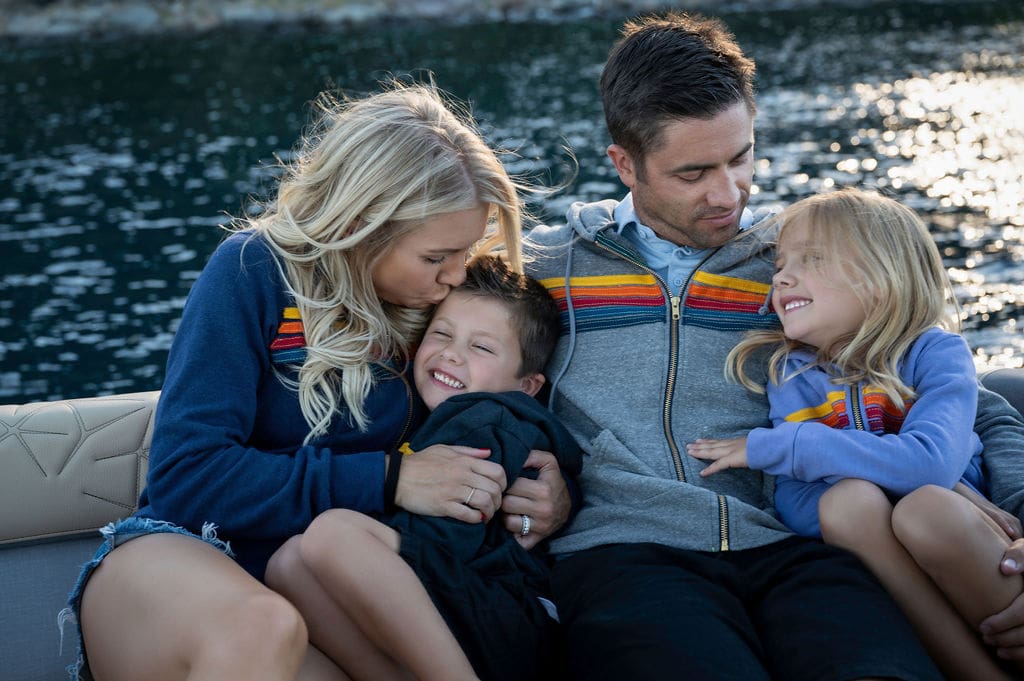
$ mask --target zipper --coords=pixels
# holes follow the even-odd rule
[[[393,453],[398,452],[399,447],[406,441],[406,437],[409,432],[414,416],[414,401],[413,392],[408,379],[408,371],[409,365],[407,360],[406,367],[400,373],[395,371],[395,376],[401,381],[406,391],[407,411],[405,423],[400,432],[396,440],[389,451]]]
[[[675,381],[675,376],[678,365],[678,321],[681,316],[681,297],[672,295],[666,281],[656,272],[649,268],[646,264],[611,246],[598,234],[595,240],[596,245],[652,275],[669,297],[672,323],[670,327],[670,350],[668,371],[662,413],[664,435],[670,450],[677,480],[683,482],[687,482],[679,449],[674,440],[671,430],[671,407]]]
[[[727,551],[731,548],[729,546],[728,527],[728,508],[727,501],[724,495],[718,495],[719,519],[719,551]]]
[[[672,322],[670,332],[670,348],[669,365],[663,404],[663,424],[664,434],[673,459],[677,480],[681,482],[688,482],[682,463],[680,452],[671,430],[671,408],[679,360],[679,324],[682,305],[685,299],[685,294],[694,276],[719,249],[715,249],[698,262],[683,283],[679,296],[672,295],[666,281],[644,263],[608,243],[601,233],[595,237],[595,245],[621,258],[653,276],[669,297]],[[717,494],[719,522],[719,551],[730,551],[728,525],[729,510],[726,496]]]
[[[861,389],[859,385],[852,385],[850,388],[850,396],[849,401],[855,428],[858,430],[865,430],[862,412],[860,405]]]

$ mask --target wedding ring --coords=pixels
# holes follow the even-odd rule
[[[525,514],[521,515],[522,523],[522,527],[520,533],[521,536],[525,537],[530,533],[531,527],[531,520],[529,516]]]
[[[470,487],[471,490],[464,503],[464,505],[465,505],[469,506],[472,498],[476,490],[477,489]]]

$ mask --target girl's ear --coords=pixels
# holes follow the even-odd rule
[[[521,390],[531,396],[535,396],[544,384],[545,378],[542,373],[534,373],[536,374],[531,374],[521,379]]]

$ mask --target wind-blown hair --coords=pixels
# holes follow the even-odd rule
[[[487,146],[469,115],[446,102],[434,86],[393,84],[384,91],[359,100],[340,101],[324,93],[317,99],[318,117],[280,181],[276,198],[259,217],[239,221],[235,229],[251,228],[266,238],[283,263],[283,275],[300,311],[306,341],[306,358],[294,383],[297,389],[301,410],[310,428],[306,443],[325,432],[343,404],[357,426],[365,430],[369,423],[363,404],[374,382],[371,364],[407,354],[425,326],[430,312],[399,307],[378,299],[371,278],[374,267],[398,240],[422,226],[425,221],[443,214],[474,209],[485,203],[490,209],[487,233],[474,252],[501,252],[515,271],[521,271],[521,206],[516,183],[510,179],[494,151]]]
[[[816,265],[838,286],[850,288],[863,306],[867,317],[856,333],[840,339],[831,347],[815,349],[785,337],[782,329],[749,333],[731,352],[726,363],[726,375],[754,391],[765,392],[743,370],[756,351],[775,346],[768,362],[769,380],[778,385],[787,355],[799,347],[817,352],[817,365],[831,374],[836,385],[852,385],[862,382],[877,385],[899,406],[915,392],[900,379],[898,366],[907,350],[923,332],[936,325],[959,332],[958,307],[938,250],[925,224],[914,211],[896,201],[878,194],[849,188],[803,199],[783,210],[776,219],[781,221],[779,237],[793,224],[807,225],[813,242],[808,246],[822,256]]]
[[[663,15],[646,17],[627,22],[622,29],[622,37],[613,47],[600,77],[600,89],[607,127],[612,141],[625,149],[643,172],[645,156],[659,145],[661,131],[667,122],[690,118],[709,120],[739,102],[744,103],[751,114],[756,112],[754,96],[755,62],[744,54],[732,35],[721,20],[673,12]]]

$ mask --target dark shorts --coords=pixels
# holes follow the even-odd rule
[[[554,594],[568,647],[566,664],[571,677],[591,681],[603,679],[664,680],[670,678],[734,680],[837,681],[870,677],[931,681],[942,678],[899,609],[874,578],[852,554],[812,539],[794,538],[751,550],[715,553],[679,550],[651,544],[617,544],[582,551],[556,563],[553,574]]]
[[[557,623],[541,600],[550,596],[549,569],[512,540],[482,553],[468,563],[441,544],[410,534],[403,534],[399,553],[414,570],[480,678],[490,681],[540,681],[547,678],[551,671],[558,641]]]

